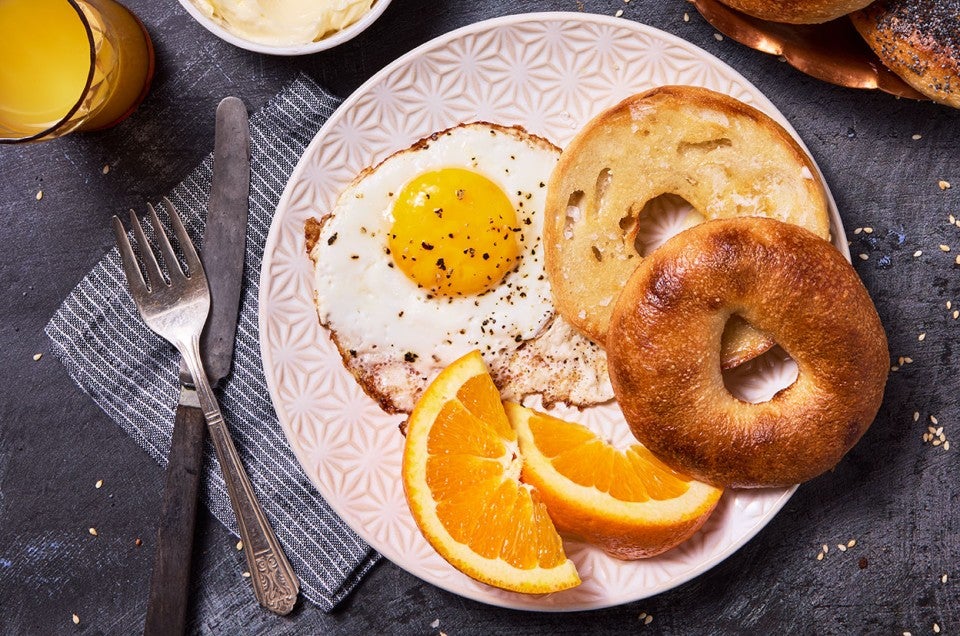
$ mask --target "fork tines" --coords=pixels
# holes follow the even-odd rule
[[[189,278],[196,273],[202,273],[202,265],[196,250],[173,204],[165,197],[161,200],[167,211],[187,267],[185,274],[154,207],[148,203],[151,222],[161,255],[160,263],[156,257],[135,211],[130,210],[130,222],[146,270],[147,280],[145,281],[125,228],[122,222],[117,216],[113,216],[113,225],[126,276],[131,293],[135,298],[169,284],[161,269],[161,263],[165,263],[171,282],[175,279]]]

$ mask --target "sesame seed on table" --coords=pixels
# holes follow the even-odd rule
[[[279,618],[259,609],[251,595],[233,594],[249,577],[240,544],[205,510],[200,513],[188,626],[193,633],[443,634],[719,633],[923,634],[960,632],[960,507],[948,500],[960,474],[960,447],[949,445],[960,427],[960,308],[960,256],[956,256],[960,226],[960,110],[825,84],[717,33],[686,0],[488,0],[395,0],[366,32],[333,50],[296,58],[268,56],[237,49],[206,32],[177,2],[125,1],[148,28],[156,47],[157,67],[150,95],[131,118],[116,128],[31,145],[0,146],[0,247],[2,375],[0,458],[0,633],[138,633],[143,627],[163,476],[163,470],[75,385],[55,356],[42,329],[68,293],[114,244],[109,217],[157,199],[183,179],[213,148],[213,111],[223,96],[238,95],[253,113],[301,71],[344,98],[389,62],[419,45],[460,26],[501,15],[546,10],[586,11],[646,23],[690,41],[734,67],[766,95],[801,135],[826,177],[844,221],[853,262],[877,307],[888,335],[891,369],[883,405],[873,426],[836,468],[800,488],[783,510],[748,543],[711,570],[671,591],[634,603],[586,613],[560,614],[522,612],[483,605],[440,590],[385,561],[330,615],[302,600],[290,616]]]

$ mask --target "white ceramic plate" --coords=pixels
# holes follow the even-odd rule
[[[330,209],[338,196],[358,172],[432,132],[474,119],[521,126],[563,147],[587,119],[629,95],[665,83],[698,85],[729,94],[762,110],[797,135],[773,105],[738,73],[702,50],[674,36],[631,21],[581,13],[546,13],[511,16],[471,25],[427,43],[392,63],[357,90],[323,126],[302,157],[283,194],[266,245],[260,287],[260,336],[266,379],[281,424],[306,474],[337,513],[372,546],[396,564],[424,580],[455,593],[495,605],[535,610],[576,610],[603,607],[645,598],[683,583],[722,561],[763,528],[788,500],[794,489],[728,492],[701,531],[679,547],[657,558],[632,562],[616,561],[591,546],[570,543],[566,546],[584,581],[578,588],[550,595],[531,596],[503,591],[476,582],[452,568],[429,545],[416,528],[405,501],[400,478],[403,439],[397,428],[403,418],[384,414],[341,365],[340,356],[318,321],[312,301],[311,265],[304,253],[303,221]],[[630,438],[617,406],[611,404],[583,411],[560,411],[619,442]],[[757,365],[744,390],[755,395],[789,383],[781,363],[769,360]],[[849,258],[840,221],[831,196],[833,236],[842,239],[836,244]]]

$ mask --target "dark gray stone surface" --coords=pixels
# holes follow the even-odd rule
[[[527,613],[484,606],[437,589],[384,562],[337,612],[326,615],[307,605],[286,618],[269,617],[236,591],[243,567],[232,538],[205,513],[200,523],[199,570],[206,574],[194,591],[193,629],[200,632],[480,634],[595,633],[931,633],[935,621],[946,634],[960,631],[960,519],[957,484],[960,435],[949,452],[921,443],[931,414],[938,417],[948,440],[960,430],[957,390],[960,321],[952,319],[945,301],[960,302],[957,256],[960,251],[960,227],[948,224],[948,214],[960,215],[960,111],[823,84],[801,74],[772,58],[714,38],[714,32],[684,0],[632,0],[487,2],[396,0],[371,30],[334,51],[290,60],[237,50],[208,34],[175,2],[128,1],[155,38],[158,65],[152,93],[132,118],[114,129],[30,146],[0,148],[0,415],[0,632],[21,634],[137,632],[142,628],[162,476],[160,469],[75,387],[52,355],[33,361],[50,346],[41,329],[62,299],[113,244],[109,216],[157,198],[182,179],[212,147],[214,106],[226,94],[240,95],[254,111],[301,69],[343,97],[395,57],[448,30],[496,15],[538,10],[586,10],[641,21],[685,38],[733,65],[773,101],[804,138],[828,179],[844,219],[857,269],[875,300],[889,335],[892,360],[905,355],[913,360],[891,376],[881,414],[863,439],[835,470],[802,487],[784,510],[750,543],[705,575],[668,593],[630,605],[573,615]],[[841,554],[835,546],[853,538],[857,546]],[[823,561],[815,560],[823,542],[832,548]],[[642,611],[655,617],[646,627],[637,617]],[[940,179],[955,183],[948,191],[937,187]],[[852,233],[865,225],[874,233]]]

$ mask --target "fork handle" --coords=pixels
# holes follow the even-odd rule
[[[299,583],[257,499],[221,413],[220,409],[201,362],[199,347],[199,338],[193,338],[187,347],[183,347],[181,352],[194,379],[199,400],[220,465],[237,522],[256,597],[261,605],[273,612],[282,615],[289,613],[294,607],[299,589]]]

